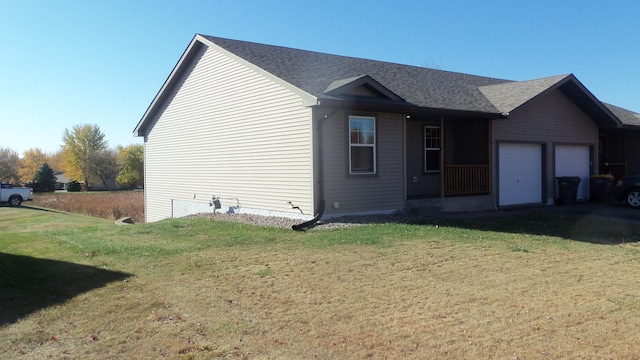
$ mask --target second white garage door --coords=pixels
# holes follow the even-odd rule
[[[498,176],[499,182],[499,206],[540,203],[542,200],[542,146],[539,144],[521,144],[501,143],[499,146],[499,172]]]
[[[589,146],[577,145],[557,145],[555,148],[555,177],[568,176],[576,176],[581,178],[581,180],[578,188],[577,197],[578,200],[585,200],[589,198],[590,163],[590,150]]]

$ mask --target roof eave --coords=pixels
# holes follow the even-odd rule
[[[415,115],[421,114],[428,115],[451,116],[481,118],[488,119],[492,119],[504,117],[504,115],[496,112],[487,112],[470,110],[448,109],[438,108],[422,107],[411,103],[403,102],[387,102],[332,99],[319,99],[316,107],[320,108],[343,109],[354,111],[364,111],[387,112]]]

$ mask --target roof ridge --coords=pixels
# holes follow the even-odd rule
[[[270,45],[242,40],[236,40],[204,35],[198,35],[203,39],[237,56],[318,99],[330,97],[324,92],[333,81],[368,75],[394,94],[405,100],[406,104],[416,108],[462,111],[469,114],[474,113],[480,116],[497,116],[499,111],[479,91],[478,86],[499,83],[509,82],[509,80],[464,73],[377,60],[325,53],[276,45]]]
[[[486,76],[475,74],[466,73],[458,71],[438,69],[424,66],[413,65],[397,62],[373,59],[355,56],[338,54],[305,49],[296,48],[288,46],[268,44],[250,41],[227,38],[212,36],[198,33],[197,35],[199,35],[221,46],[216,40],[227,42],[233,42],[255,46],[269,47],[298,52],[303,52],[311,54],[316,54],[322,56],[336,57],[346,59],[350,59],[360,61],[370,62],[400,66],[418,69],[423,69],[437,72],[454,74],[504,82],[513,82],[514,80]]]

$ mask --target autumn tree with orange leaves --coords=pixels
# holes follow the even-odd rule
[[[42,166],[44,163],[48,162],[48,155],[38,148],[31,148],[23,152],[22,158],[20,162],[20,167],[18,173],[23,184],[24,183],[28,183],[34,181],[35,176],[37,172]]]

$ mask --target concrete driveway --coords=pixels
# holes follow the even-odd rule
[[[544,206],[527,209],[521,209],[521,211],[530,212],[537,212],[551,214],[567,214],[582,215],[592,217],[608,218],[612,220],[625,221],[636,221],[640,222],[640,209],[633,209],[626,206],[621,202],[617,202],[612,200],[605,202],[589,202],[579,203],[572,205],[562,205]]]

